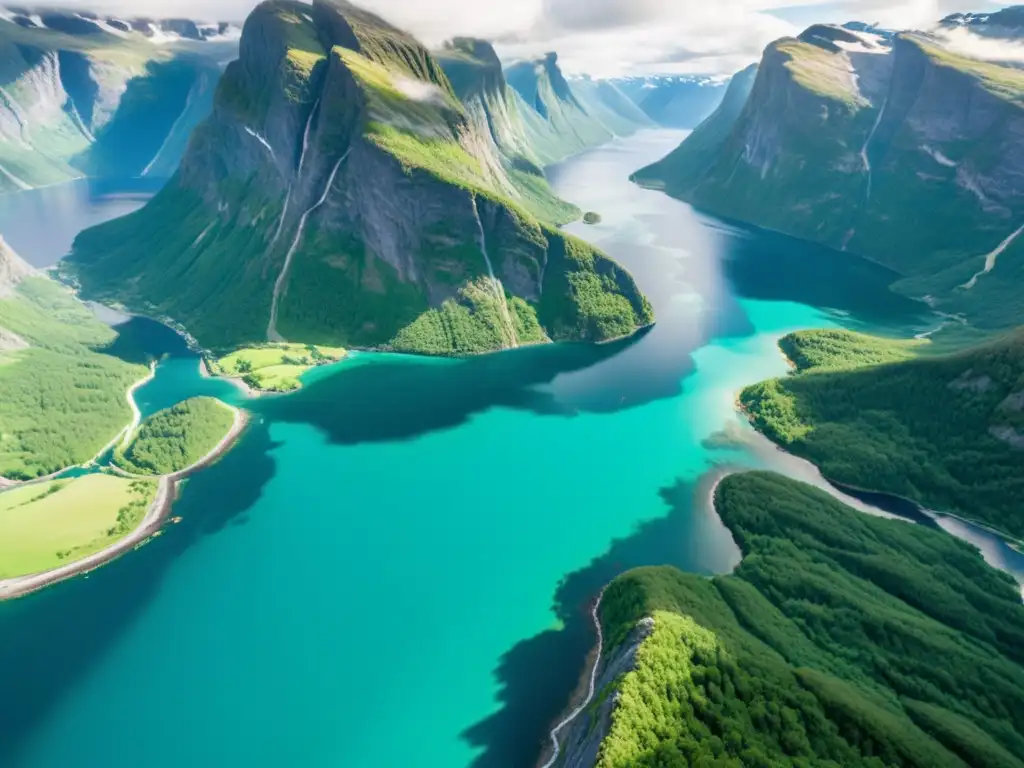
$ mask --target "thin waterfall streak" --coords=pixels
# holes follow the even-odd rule
[[[351,150],[347,149],[335,164],[330,174],[321,196],[314,204],[303,213],[299,220],[295,235],[287,253],[281,270],[275,282],[272,299],[271,314],[267,330],[267,336],[269,341],[285,341],[278,332],[276,327],[279,301],[290,267],[292,260],[302,238],[308,217],[326,201],[339,169]]]
[[[508,342],[510,347],[519,347],[518,340],[508,307],[503,287],[500,281],[496,277],[487,249],[484,229],[477,205],[475,195],[471,199],[471,203],[478,229],[479,245],[485,261],[492,289],[498,300],[500,312],[508,334]]]
[[[1024,231],[1024,224],[1001,242],[998,246],[986,255],[984,267],[973,275],[970,280],[960,286],[961,289],[969,290],[975,286],[979,278],[988,273],[995,267],[998,258]]]
[[[291,191],[293,191],[290,184],[287,189],[286,196],[279,219],[279,222],[274,235],[268,247],[272,248],[276,243],[282,232],[290,200]]]
[[[272,147],[267,140],[267,139],[257,132],[252,129],[248,126],[243,126],[245,131],[250,135],[257,139],[268,151],[276,163],[276,155]]]
[[[320,97],[318,97],[311,110],[307,119],[303,135],[302,144],[298,166],[296,174],[297,178],[301,173],[305,156],[308,148],[310,130],[314,115],[320,102]]]
[[[886,108],[888,100],[888,93],[880,109],[873,126],[867,137],[860,154],[867,177],[867,187],[865,200],[869,200],[872,190],[872,170],[868,154],[868,148],[880,124]]]

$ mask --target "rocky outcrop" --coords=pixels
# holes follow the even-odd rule
[[[490,129],[462,105],[436,59],[412,37],[350,4],[317,0],[311,8],[285,0],[261,3],[245,22],[238,60],[222,76],[211,117],[196,130],[176,178],[138,214],[80,234],[67,268],[75,271],[86,294],[169,316],[188,327],[204,346],[220,347],[273,338],[441,354],[462,354],[557,339],[603,340],[626,334],[652,321],[650,307],[627,273],[591,247],[553,229],[537,215],[536,189],[511,172]]]
[[[904,33],[889,41],[870,33],[817,25],[796,39],[782,39],[767,47],[748,99],[725,139],[705,163],[664,164],[652,177],[673,194],[714,212],[864,255],[893,269],[903,276],[893,287],[914,296],[931,295],[943,311],[963,313],[979,326],[1002,327],[1024,320],[1016,274],[1024,257],[1024,243],[1007,240],[1024,222],[1024,74],[1017,68],[967,58],[942,45],[940,38]],[[987,258],[998,248],[999,262],[986,271]]]
[[[590,768],[596,764],[600,747],[610,728],[611,717],[618,700],[618,693],[615,687],[620,677],[633,669],[637,652],[643,642],[653,632],[654,620],[651,616],[638,621],[636,627],[622,643],[599,661],[601,669],[595,689],[600,692],[591,706],[575,720],[566,733],[562,742],[563,756],[558,764],[560,768]]]

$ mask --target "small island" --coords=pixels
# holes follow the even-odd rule
[[[214,398],[196,397],[182,402],[149,417],[143,421],[136,433],[127,436],[125,442],[115,450],[113,460],[115,466],[128,474],[153,476],[170,475],[194,467],[215,452],[238,426],[240,412]]]
[[[207,359],[208,370],[214,375],[239,379],[250,389],[257,392],[287,392],[301,388],[301,375],[311,368],[336,362],[347,356],[346,349],[293,343],[276,343],[258,346],[244,347],[216,359]]]
[[[583,219],[584,223],[591,225],[595,225],[601,222],[602,218],[600,214],[592,211],[589,211],[584,214]]]

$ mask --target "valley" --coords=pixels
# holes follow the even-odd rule
[[[14,660],[0,687],[11,706],[0,720],[0,764],[15,767],[241,765],[625,768],[711,765],[1018,766],[1024,764],[1024,522],[1017,504],[1024,472],[1024,362],[1019,310],[1016,152],[1020,67],[974,54],[980,39],[1013,42],[1024,33],[1016,12],[952,15],[924,31],[894,32],[863,23],[817,24],[768,44],[761,59],[732,75],[580,74],[578,46],[540,54],[512,36],[422,39],[344,0],[266,0],[240,24],[8,7],[0,23],[0,269],[0,654]]]

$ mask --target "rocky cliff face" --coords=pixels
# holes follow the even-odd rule
[[[208,114],[220,69],[218,62],[231,57],[237,44],[230,41],[156,45],[124,24],[68,13],[20,15],[9,11],[0,18],[0,193],[32,188],[83,176],[133,176],[173,172],[192,128]]]
[[[992,328],[1024,321],[1024,303],[1017,298],[1024,273],[1024,243],[1016,240],[1024,221],[1024,72],[1016,68],[970,59],[943,47],[939,39],[917,34],[901,34],[891,41],[854,31],[816,24],[798,39],[779,40],[766,49],[751,93],[730,132],[708,164],[683,167],[663,166],[664,175],[650,174],[674,194],[708,210],[861,254],[891,267],[904,276],[894,288],[929,300],[947,311],[967,314],[972,322]]]
[[[627,334],[652,320],[650,307],[627,273],[593,248],[542,223],[529,211],[523,186],[508,174],[491,134],[467,113],[435,58],[413,38],[351,5],[320,0],[311,5],[275,0],[259,5],[244,24],[239,59],[229,65],[222,78],[211,117],[196,130],[177,175],[143,210],[80,234],[67,267],[76,273],[86,294],[171,317],[185,325],[205,346],[222,347],[269,339],[390,348],[436,354],[462,354],[559,339],[602,340]]]

